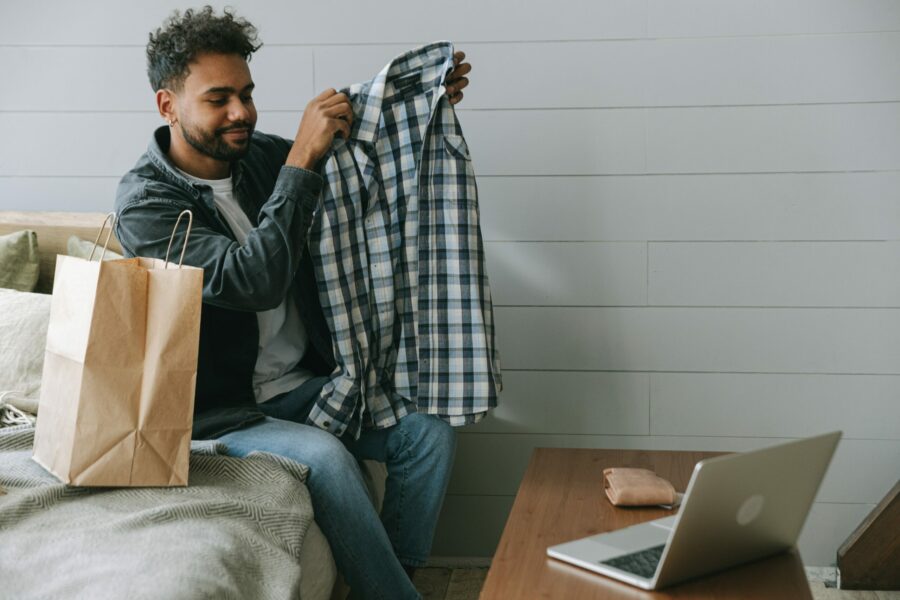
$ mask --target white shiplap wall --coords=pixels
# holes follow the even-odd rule
[[[393,56],[422,42],[452,38],[474,65],[473,82],[458,112],[475,160],[507,388],[494,416],[460,433],[457,462],[434,548],[436,557],[491,556],[529,456],[537,446],[742,450],[836,428],[846,432],[800,542],[807,564],[831,565],[836,548],[900,475],[900,74],[900,4],[891,0],[575,0],[524,4],[512,1],[440,3],[400,0],[341,4],[272,0],[229,3],[259,26],[265,46],[252,60],[261,129],[292,137],[304,104],[320,90],[370,78]],[[171,0],[50,2],[6,0],[0,4],[0,205],[3,209],[105,211],[111,206],[117,178],[133,164],[159,122],[144,72],[143,46],[148,32],[179,4]]]

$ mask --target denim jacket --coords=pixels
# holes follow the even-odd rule
[[[334,366],[330,335],[319,301],[311,260],[306,249],[308,233],[316,212],[323,180],[316,172],[284,165],[291,143],[281,137],[254,132],[247,155],[232,166],[235,197],[255,227],[242,246],[215,207],[212,188],[191,182],[176,170],[165,154],[171,140],[168,126],[157,129],[146,152],[119,183],[115,205],[117,217],[116,234],[126,255],[164,258],[176,219],[185,208],[193,212],[193,223],[183,263],[204,269],[199,351],[194,414],[193,438],[213,438],[262,418],[252,390],[252,379],[258,352],[259,333],[256,312],[276,308],[289,292],[293,293],[311,344],[301,364],[317,374],[328,374]],[[184,239],[185,219],[175,236],[169,261],[178,261]]]

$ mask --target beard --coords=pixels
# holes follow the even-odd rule
[[[228,127],[217,129],[211,132],[196,128],[185,127],[182,122],[181,127],[181,132],[185,140],[195,149],[201,153],[217,160],[233,162],[244,157],[249,150],[251,137],[255,127],[247,122],[239,122]],[[223,134],[236,129],[246,129],[248,133],[247,139],[232,143],[223,138]]]

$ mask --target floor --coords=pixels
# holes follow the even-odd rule
[[[477,600],[487,572],[487,568],[435,568],[418,569],[414,577],[414,583],[425,600]],[[821,581],[812,581],[810,585],[815,600],[900,600],[900,591],[858,591],[840,590],[828,587]]]

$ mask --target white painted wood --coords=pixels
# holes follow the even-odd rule
[[[465,496],[449,495],[445,497],[436,531],[431,554],[436,556],[492,557],[495,551],[514,500],[514,496]]]
[[[680,109],[656,109],[646,111],[649,143],[645,146],[643,134],[644,111],[637,109],[568,111],[549,110],[499,112],[461,111],[460,118],[479,175],[555,175],[619,173],[805,171],[864,169],[900,169],[900,104]],[[0,126],[11,139],[27,140],[36,131],[53,131],[56,138],[50,161],[47,148],[37,144],[22,145],[8,144],[0,147],[0,175],[116,175],[128,169],[145,145],[152,127],[159,122],[158,114],[148,113],[90,113],[74,116],[55,113],[0,113]],[[301,114],[293,112],[260,112],[258,129],[293,139]],[[97,153],[83,152],[84,139],[95,140]]]
[[[830,430],[843,430],[845,438],[900,440],[900,404],[897,400],[900,376],[873,376],[655,373],[651,376],[651,402],[650,421],[652,435],[682,436],[707,435],[744,437],[803,437]]]
[[[554,243],[494,242],[485,244],[485,248],[494,306],[509,305],[645,305],[647,296],[646,262],[647,260],[646,243]]]
[[[884,104],[756,107],[664,109],[646,111],[647,141],[647,171],[653,173],[682,173],[883,170],[900,168],[900,103]]]
[[[900,205],[895,194],[900,187],[900,172],[817,174],[569,177],[481,177],[478,181],[483,234],[486,240],[498,241],[533,240],[550,241],[677,240],[900,240]]]
[[[139,47],[0,47],[0,64],[10,66],[6,73],[7,83],[0,95],[0,111],[56,111],[61,112],[84,111],[123,111],[156,112],[155,97],[147,76],[145,50]],[[258,109],[273,110],[300,110],[314,97],[312,48],[265,46],[253,55],[249,64],[256,87],[253,96]]]
[[[567,0],[561,3],[543,3],[523,5],[512,0],[485,2],[463,0],[452,5],[432,0],[392,0],[389,4],[352,0],[343,3],[338,11],[331,4],[288,0],[216,0],[208,3],[218,8],[231,6],[259,29],[261,38],[266,44],[337,44],[426,42],[437,39],[484,41],[632,38],[644,35],[645,27],[645,3],[628,0]],[[182,9],[187,5],[176,0],[144,0],[126,5],[110,0],[83,0],[77,3],[53,2],[53,11],[48,14],[47,5],[23,0],[5,0],[0,11],[0,39],[6,44],[60,44],[73,45],[146,44],[148,32],[158,27],[174,8]]]
[[[798,34],[823,34],[847,32],[900,30],[900,6],[891,0],[733,0],[726,2],[715,0],[648,0],[648,37],[688,37]]]
[[[894,101],[900,100],[900,73],[880,58],[900,53],[900,32],[827,36],[725,38],[707,39],[532,43],[457,43],[474,68],[463,106],[467,109],[573,108]],[[7,83],[0,97],[0,110],[98,111],[147,110],[154,105],[146,74],[144,47],[136,46],[0,46],[0,64],[7,65]],[[260,110],[301,110],[310,99],[328,87],[339,88],[370,79],[395,57],[414,48],[416,44],[264,46],[251,58],[250,67],[257,85],[256,102]],[[316,82],[312,82],[314,54]]]
[[[105,177],[95,178],[91,177],[57,178],[39,177],[35,178],[19,177],[0,177],[0,210],[16,210],[87,212],[107,212],[112,210],[119,177]]]
[[[450,494],[492,495],[515,494],[533,450],[540,447],[600,448],[743,452],[786,442],[788,438],[701,436],[650,436],[535,434],[489,434],[473,433],[479,428],[473,427],[460,433],[455,463],[449,489]],[[841,441],[817,496],[817,502],[877,503],[897,479],[897,466],[900,462],[900,440],[853,440]],[[598,494],[602,494],[602,468],[615,465],[598,465]],[[864,463],[865,469],[858,468]]]
[[[5,83],[0,94],[0,111],[112,111],[155,110],[155,99],[147,76],[145,50],[139,47],[89,47],[83,48],[53,47],[0,46],[0,63],[4,68]]]
[[[606,308],[500,307],[495,310],[500,349],[506,369],[738,372],[886,374],[900,374],[900,312],[889,309],[815,309],[683,308]]]
[[[473,66],[464,106],[468,109],[642,107],[775,104],[892,101],[900,100],[900,75],[891,63],[880,58],[900,53],[900,33],[876,33],[821,37],[737,38],[587,42],[458,45]],[[338,86],[369,79],[395,56],[409,50],[407,45],[380,46],[328,46],[315,48],[317,84]]]
[[[874,507],[874,504],[834,504],[814,503],[809,516],[798,541],[798,546],[805,565],[813,566],[831,566],[836,564],[837,550]]]
[[[686,240],[900,240],[900,206],[893,191],[900,188],[900,172],[869,173],[618,177],[482,177],[478,179],[482,229],[485,241],[581,241]],[[0,177],[0,206],[15,210],[105,211],[111,208],[119,175],[100,177]],[[491,269],[492,278],[500,274]]]
[[[900,279],[892,275],[900,272],[900,242],[844,242],[730,243],[649,243],[649,305],[723,306],[851,306],[900,307]]]
[[[532,433],[645,435],[649,433],[649,373],[548,372],[506,371],[503,377],[504,388],[499,405],[475,427],[457,430],[462,434],[469,432],[488,433]]]
[[[464,52],[473,69],[462,106],[468,109],[484,109],[635,106],[645,105],[645,83],[649,70],[645,56],[649,43],[633,41],[609,42],[512,43],[508,44],[484,43],[456,43],[455,48]],[[337,86],[370,79],[395,56],[409,50],[409,46],[392,45],[388,46],[332,46],[316,48],[316,83]]]
[[[900,71],[883,58],[900,54],[900,33],[845,35],[658,40],[646,43],[645,106],[781,104],[817,102],[863,102],[900,100]]]

